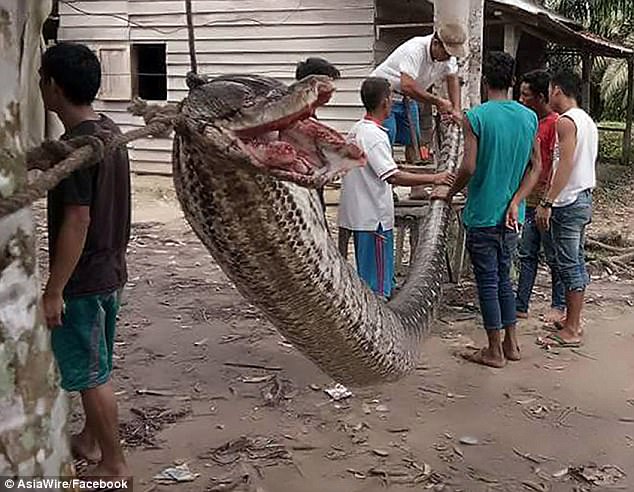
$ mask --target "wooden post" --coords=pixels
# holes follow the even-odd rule
[[[590,113],[591,109],[590,98],[590,78],[593,58],[591,54],[584,51],[582,59],[582,107],[586,112]]]
[[[520,40],[522,32],[518,25],[512,24],[504,24],[504,51],[512,56],[517,61],[517,54]],[[509,93],[509,97],[513,98],[514,87],[510,87],[508,93]],[[517,62],[516,64],[516,71],[517,69]]]
[[[195,44],[195,37],[193,16],[192,9],[192,0],[185,0],[186,13],[188,32],[188,41],[190,60],[190,69],[194,74],[198,74],[197,66],[197,62]]]
[[[504,24],[504,51],[506,52],[515,58],[517,57],[517,53],[521,36],[521,29],[517,25],[513,24]]]
[[[628,98],[626,116],[626,126],[623,139],[623,151],[622,160],[625,165],[629,165],[630,164],[632,149],[632,133],[634,106],[634,55],[628,61]]]

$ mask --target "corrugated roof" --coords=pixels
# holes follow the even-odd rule
[[[530,0],[489,0],[488,5],[501,10],[515,14],[515,19],[525,25],[527,31],[537,34],[544,39],[552,41],[562,45],[572,47],[586,51],[591,51],[598,56],[619,57],[629,57],[634,56],[634,48],[626,46],[606,39],[593,33],[583,31],[583,27],[576,22],[541,6]]]
[[[494,3],[504,4],[510,7],[515,7],[527,12],[537,15],[541,14],[546,15],[554,19],[567,25],[578,27],[580,31],[582,27],[579,23],[546,8],[530,0],[495,0]]]

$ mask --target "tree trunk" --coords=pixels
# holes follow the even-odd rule
[[[40,308],[40,285],[37,266],[35,229],[31,209],[24,209],[0,220],[0,416],[0,476],[39,477],[71,476],[72,470],[67,434],[68,402],[58,383],[57,369],[50,349],[50,339]],[[43,134],[43,111],[38,89],[37,68],[40,58],[42,24],[50,9],[49,0],[0,0],[0,188],[0,197],[7,198],[26,183],[25,149],[40,140]]]
[[[481,103],[481,94],[482,86],[481,82],[482,72],[483,33],[484,31],[484,0],[471,0],[471,7],[469,21],[469,55],[464,67],[465,79],[465,86],[462,91],[463,95],[463,107],[468,109],[476,106]]]

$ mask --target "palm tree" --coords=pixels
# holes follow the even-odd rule
[[[587,29],[611,40],[634,46],[634,0],[546,0],[546,6],[580,23]],[[598,91],[601,96],[602,108],[601,117],[611,119],[622,119],[627,90],[627,75],[628,65],[626,60],[620,60],[597,58],[593,70],[593,80],[598,84]]]

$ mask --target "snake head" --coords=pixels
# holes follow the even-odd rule
[[[229,75],[190,85],[190,93],[183,105],[183,113],[200,128],[210,146],[216,147],[217,153],[230,148],[233,156],[237,150],[242,156],[242,161],[277,178],[311,188],[319,187],[354,168],[365,165],[366,157],[357,146],[346,141],[341,134],[314,118],[315,110],[329,101],[336,89],[333,80],[324,76],[310,76],[288,86],[270,78],[253,75]]]

